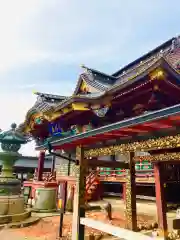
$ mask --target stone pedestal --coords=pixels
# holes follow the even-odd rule
[[[13,173],[13,167],[17,159],[23,155],[18,153],[19,149],[21,148],[21,144],[25,144],[27,141],[25,137],[21,133],[16,130],[16,124],[11,124],[11,130],[0,133],[0,140],[2,152],[1,150],[0,154],[0,158],[2,161],[2,170],[0,176],[0,224],[3,224],[12,222],[21,221],[30,216],[30,211],[25,211],[24,204],[24,197],[21,193],[21,182],[17,179],[15,177]]]
[[[25,181],[24,184],[24,188],[29,187],[31,188],[31,194],[30,198],[32,199],[33,205],[33,211],[40,212],[51,212],[56,211],[57,200],[57,196],[58,186],[57,182],[52,182],[34,181]]]
[[[33,209],[34,211],[45,212],[51,212],[56,211],[57,193],[56,188],[37,188],[35,194],[34,204]]]
[[[22,196],[17,195],[13,195],[8,197],[4,196],[0,196],[0,215],[6,215],[19,214],[24,212],[24,197]]]
[[[15,156],[14,152],[11,157],[10,155],[8,164],[4,161],[2,161],[6,164],[3,164],[2,172],[0,176],[0,224],[5,224],[7,223],[21,221],[25,219],[30,216],[30,212],[25,210],[24,203],[24,197],[22,193],[21,195],[21,182],[17,179],[14,178],[12,171],[12,165],[15,161]],[[0,153],[0,158],[5,156],[6,155]],[[16,153],[16,157],[20,155]],[[11,160],[13,156],[14,160]]]

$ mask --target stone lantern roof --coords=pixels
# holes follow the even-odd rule
[[[19,151],[21,144],[25,144],[28,141],[26,137],[16,129],[17,125],[14,123],[12,124],[11,125],[11,129],[7,131],[0,132],[0,141],[2,150],[6,151],[15,152]]]

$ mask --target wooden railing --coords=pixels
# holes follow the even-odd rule
[[[141,240],[152,240],[152,238],[139,232],[135,232],[125,229],[115,226],[98,221],[90,218],[80,218],[80,224],[94,229],[98,230],[119,238],[119,239],[126,240],[130,240],[134,239]],[[73,240],[75,239],[73,238],[72,238]]]
[[[99,177],[100,181],[104,181],[107,180],[107,181],[112,179],[120,181],[122,180],[123,181],[126,177],[126,171],[122,169],[118,170],[110,169],[107,170],[106,169],[102,170],[97,170],[97,174]],[[136,177],[137,179],[141,179],[147,181],[147,179],[151,179],[154,178],[154,173],[152,169],[147,169],[145,170],[136,170]]]
[[[86,178],[86,200],[90,200],[92,197],[92,195],[97,188],[97,186],[99,183],[99,181],[96,171],[91,171],[87,177]]]
[[[56,171],[52,172],[54,173],[50,172],[43,172],[42,177],[42,181],[49,182],[56,181]],[[37,180],[37,170],[35,170],[33,178],[33,180]]]

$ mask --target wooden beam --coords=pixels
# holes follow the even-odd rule
[[[88,104],[86,103],[72,103],[72,106],[73,110],[78,111],[84,111],[91,110],[88,108]]]
[[[118,239],[130,240],[134,239],[143,240],[151,240],[152,238],[143,234],[139,232],[136,233],[128,230],[126,229],[111,225],[111,224],[104,223],[100,221],[92,219],[93,218],[81,218],[80,220],[81,224],[82,224],[90,228],[92,228],[100,231],[105,232],[111,235],[118,237]]]
[[[75,193],[74,194],[73,213],[72,233],[72,240],[84,240],[85,231],[84,227],[85,226],[80,224],[80,219],[81,217],[85,217],[85,199],[86,179],[87,167],[86,160],[84,157],[84,149],[81,147],[77,147],[76,150],[76,159],[79,159],[79,175],[77,176],[76,189]]]
[[[124,162],[113,161],[99,160],[95,159],[97,158],[91,158],[93,159],[88,159],[86,160],[87,162],[88,167],[104,167],[119,168],[127,169],[129,168],[129,164]]]
[[[85,157],[94,157],[111,155],[119,153],[124,153],[130,151],[155,151],[159,148],[166,150],[168,149],[172,149],[178,147],[180,144],[180,135],[178,130],[178,135],[175,130],[173,134],[167,135],[167,131],[164,137],[162,132],[162,134],[161,138],[157,133],[156,137],[156,133],[153,133],[154,136],[150,135],[144,136],[139,136],[135,139],[126,139],[118,141],[118,145],[113,145],[101,146],[87,150],[85,152]]]
[[[126,185],[126,193],[125,195],[126,199],[125,203],[126,207],[126,217],[127,227],[128,229],[133,231],[137,231],[137,219],[136,200],[136,192],[135,173],[135,163],[133,160],[134,154],[135,153],[131,152],[129,154],[129,169],[127,170]]]
[[[167,223],[167,216],[166,218],[167,206],[165,201],[165,197],[164,180],[163,171],[162,167],[162,163],[155,163],[154,166],[155,187],[156,193],[156,201],[157,209],[158,221],[158,225],[161,230],[162,236],[165,238],[163,239],[167,239],[168,232],[166,231],[168,230]]]

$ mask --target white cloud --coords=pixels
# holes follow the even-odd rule
[[[101,18],[98,12],[102,9],[98,9],[101,4],[93,1],[85,4],[82,0],[74,1],[62,0],[61,1],[55,0],[51,1],[45,0],[25,0],[8,0],[6,1],[0,1],[0,29],[1,33],[0,46],[0,71],[6,71],[21,64],[34,62],[38,62],[45,59],[66,63],[75,62],[88,61],[96,56],[100,58],[111,54],[116,50],[117,44],[121,44],[130,32],[131,32],[130,23],[127,19],[126,15],[121,12],[121,16],[118,16],[116,24],[112,18],[107,19],[103,17],[108,16],[107,2],[105,5],[105,11],[101,12],[102,18]],[[116,39],[117,33],[113,25],[120,27],[123,38]],[[89,33],[89,43],[87,43],[85,48],[82,43],[84,37],[86,41]],[[124,17],[126,17],[126,27],[123,27],[124,23],[120,21]],[[120,5],[115,1],[114,6],[118,6],[120,9]],[[103,42],[99,39],[103,37]]]
[[[38,1],[28,1],[18,0],[14,1],[8,0],[6,1],[0,1],[0,30],[1,34],[0,41],[0,70],[6,70],[10,67],[12,67],[18,62],[24,59],[25,56],[27,56],[27,51],[24,51],[23,47],[21,47],[21,38],[19,34],[20,33],[20,29],[22,25],[22,22],[31,15],[34,10],[32,9],[36,9]]]
[[[21,92],[2,92],[1,90],[0,95],[0,107],[1,115],[0,124],[0,128],[3,130],[9,130],[11,125],[14,121],[17,125],[23,122],[25,118],[25,116],[30,107],[34,104],[35,100],[35,96],[32,95],[34,94],[29,94]],[[36,155],[36,153],[34,150],[34,144],[33,142],[24,146],[23,145],[21,152],[25,155]]]
[[[26,114],[29,109],[34,103],[36,98],[35,97],[32,93],[27,94],[26,92],[11,92],[13,91],[6,92],[2,92],[1,90],[0,95],[0,109],[1,113],[0,128],[3,129],[7,129],[10,127],[11,123],[15,122],[15,123],[19,124],[23,121]]]
[[[15,0],[8,0],[4,1],[0,1],[0,30],[1,34],[0,43],[0,71],[7,71],[11,68],[27,63],[38,62],[48,58],[51,62],[68,63],[88,63],[101,62],[105,59],[111,61],[118,54],[125,54],[128,46],[127,41],[131,42],[134,38],[140,34],[148,34],[148,30],[146,26],[155,28],[167,18],[167,14],[173,9],[177,14],[173,14],[178,16],[178,7],[174,8],[174,5],[179,5],[176,0],[173,6],[169,1],[155,1],[147,2],[140,0],[134,2],[129,0],[125,1],[114,0],[113,2],[102,0],[94,0],[88,1],[78,0],[74,1],[70,0]],[[149,23],[153,24],[153,20],[155,25],[149,26]]]

